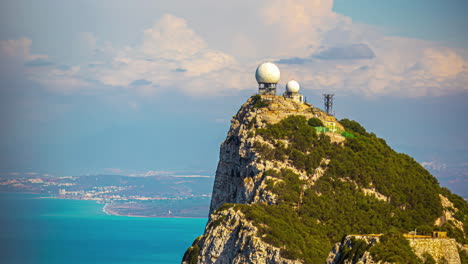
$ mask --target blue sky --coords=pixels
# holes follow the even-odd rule
[[[466,133],[468,62],[467,1],[416,1],[324,0],[219,1],[209,0],[192,1],[106,0],[60,1],[5,0],[0,5],[0,120],[2,124],[0,174],[36,172],[40,174],[67,175],[106,173],[128,174],[161,171],[185,174],[215,175],[220,144],[226,135],[230,120],[244,101],[257,90],[253,71],[262,61],[277,61],[282,73],[281,88],[291,77],[300,82],[309,102],[321,107],[321,94],[326,91],[336,93],[336,117],[354,119],[383,138],[398,151],[408,153],[434,173],[444,185],[468,198],[468,147]]]

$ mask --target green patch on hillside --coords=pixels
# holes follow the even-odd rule
[[[442,191],[436,179],[409,156],[395,152],[383,140],[368,132],[355,121],[343,120],[341,122],[348,132],[355,136],[346,138],[344,146],[332,143],[326,135],[317,133],[303,116],[291,116],[278,123],[256,131],[256,135],[261,135],[269,144],[259,143],[254,146],[260,154],[260,159],[288,161],[300,170],[306,171],[309,176],[318,166],[325,166],[321,162],[322,158],[330,159],[325,175],[304,192],[302,186],[306,183],[290,170],[271,170],[264,174],[282,179],[280,182],[269,181],[268,189],[279,196],[279,205],[258,204],[238,206],[258,226],[264,241],[282,248],[282,256],[293,259],[303,259],[308,263],[320,263],[325,259],[332,245],[348,234],[387,233],[390,229],[403,233],[418,227],[432,226],[436,218],[442,214],[442,208],[438,194]],[[378,199],[372,195],[365,195],[360,188],[367,188],[387,197],[387,201]],[[446,190],[446,195],[466,210],[466,202],[461,201]],[[467,216],[464,210],[459,218]],[[456,236],[463,237],[463,233]]]
[[[463,244],[468,244],[468,238],[466,237],[468,233],[468,205],[465,200],[461,197],[457,195],[452,193],[446,188],[441,188],[441,194],[450,200],[453,204],[458,210],[452,212],[455,219],[461,221],[464,225],[464,232],[461,232],[454,224],[452,220],[446,223],[439,229],[443,231],[447,231],[448,236],[452,237],[457,239],[457,241]]]
[[[385,262],[407,264],[423,264],[422,260],[418,258],[414,252],[413,252],[408,240],[400,234],[396,233],[390,233],[392,234],[387,234],[380,237],[380,243],[376,244],[370,248],[370,252],[375,262],[381,261]]]
[[[344,245],[343,249],[341,250],[341,254],[338,258],[335,263],[337,264],[341,264],[345,263],[345,261],[353,263],[357,263],[363,256],[365,252],[369,250],[370,246],[365,241],[361,239],[357,239],[353,237],[352,239],[351,237],[351,245]]]
[[[259,94],[252,96],[252,102],[253,108],[261,108],[265,107],[269,105],[268,102],[262,99],[261,95],[257,95]]]

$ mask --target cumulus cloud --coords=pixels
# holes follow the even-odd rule
[[[142,42],[132,46],[116,47],[109,43],[100,45],[93,33],[81,33],[82,41],[95,51],[95,58],[84,65],[65,67],[54,65],[47,56],[30,54],[31,41],[27,39],[0,42],[0,52],[11,58],[17,58],[19,65],[28,66],[28,77],[46,86],[49,90],[73,92],[94,89],[116,90],[145,95],[156,94],[167,89],[176,90],[189,95],[202,96],[220,95],[246,89],[255,90],[254,70],[258,63],[267,60],[275,61],[280,65],[284,82],[291,78],[299,80],[304,88],[365,94],[371,96],[387,95],[410,96],[437,96],[466,90],[468,79],[468,51],[462,49],[454,50],[428,41],[384,35],[375,27],[354,23],[350,18],[333,11],[333,0],[263,0],[250,7],[257,11],[245,13],[247,17],[238,23],[238,29],[231,26],[232,34],[212,32],[226,38],[225,43],[233,43],[232,53],[219,49],[215,49],[182,18],[169,14],[161,16],[153,26],[141,31]],[[221,21],[218,27],[225,29]]]
[[[167,13],[151,28],[144,30],[144,39],[142,47],[143,53],[151,58],[157,58],[171,60],[178,60],[187,59],[206,48],[206,42],[189,27],[184,19],[176,17]]]
[[[48,56],[44,55],[34,54],[31,53],[31,49],[32,41],[27,38],[22,38],[15,40],[0,40],[0,75],[10,78],[12,75],[25,74],[27,71],[26,66],[35,66],[39,64],[44,64],[44,62],[48,61]]]
[[[324,32],[331,31],[341,25],[344,29],[345,25],[352,23],[350,19],[332,11],[333,4],[333,0],[272,0],[270,1],[264,1],[264,5],[260,12],[266,25],[271,27],[273,31],[272,36],[277,38],[271,40],[274,44],[268,44],[276,47],[284,51],[278,55],[287,56],[300,56],[312,52],[320,47],[324,37]]]
[[[32,61],[38,59],[47,59],[47,55],[37,55],[31,54],[31,47],[32,41],[27,38],[22,38],[15,40],[0,40],[0,53],[3,59],[13,58],[22,62]]]
[[[439,50],[432,48],[426,48],[423,53],[423,57],[420,63],[422,69],[424,69],[430,75],[435,77],[445,78],[456,77],[459,73],[466,72],[466,63],[463,58],[462,58],[454,52],[448,49],[443,49]]]
[[[217,87],[215,81],[210,84],[209,80],[217,80],[214,78],[221,78],[225,80],[222,85],[226,88],[235,87],[223,75],[229,72],[236,74],[240,73],[233,68],[239,67],[234,57],[221,51],[210,49],[202,38],[193,30],[189,28],[185,20],[171,15],[165,15],[156,22],[153,27],[145,30],[143,43],[138,46],[125,48],[115,54],[110,65],[96,65],[92,71],[96,79],[104,84],[112,86],[126,86],[130,84],[138,87],[138,91],[145,93],[150,92],[157,92],[162,89],[173,88],[181,90],[192,95],[206,94],[205,86],[210,89],[213,95],[223,90],[221,86]],[[240,84],[236,81],[235,85]],[[137,80],[146,80],[144,82]]]
[[[26,78],[41,84],[49,90],[54,91],[78,91],[90,85],[80,74],[80,66],[69,67],[64,65],[57,65],[49,59],[48,55],[35,54],[31,52],[32,40],[26,38],[22,38],[17,40],[0,40],[0,73],[6,76],[6,78]]]

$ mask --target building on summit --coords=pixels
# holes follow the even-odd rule
[[[280,79],[280,71],[278,67],[274,64],[270,62],[266,62],[261,64],[257,67],[256,74],[256,79],[259,85],[259,89],[258,94],[263,95],[276,96],[276,88],[278,83]],[[298,93],[300,89],[300,86],[298,82],[294,80],[290,80],[287,84],[285,93],[283,94],[284,98],[290,99],[298,103],[304,103],[304,96]]]
[[[280,79],[280,72],[277,66],[271,62],[267,62],[259,65],[256,71],[256,79],[259,85],[259,90],[258,95],[276,95],[276,86]]]
[[[285,93],[282,95],[286,98],[288,98],[296,102],[300,103],[304,103],[304,96],[298,93],[300,89],[300,86],[298,82],[294,80],[290,80],[287,84]]]

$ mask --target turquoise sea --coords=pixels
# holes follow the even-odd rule
[[[103,206],[92,201],[82,201],[51,199],[39,199],[40,195],[9,193],[0,193],[0,263],[15,264],[84,264],[94,263],[105,264],[109,263],[142,264],[150,263],[155,264],[167,264],[180,263],[184,253],[196,237],[202,234],[207,219],[145,218],[106,215],[102,210]]]

